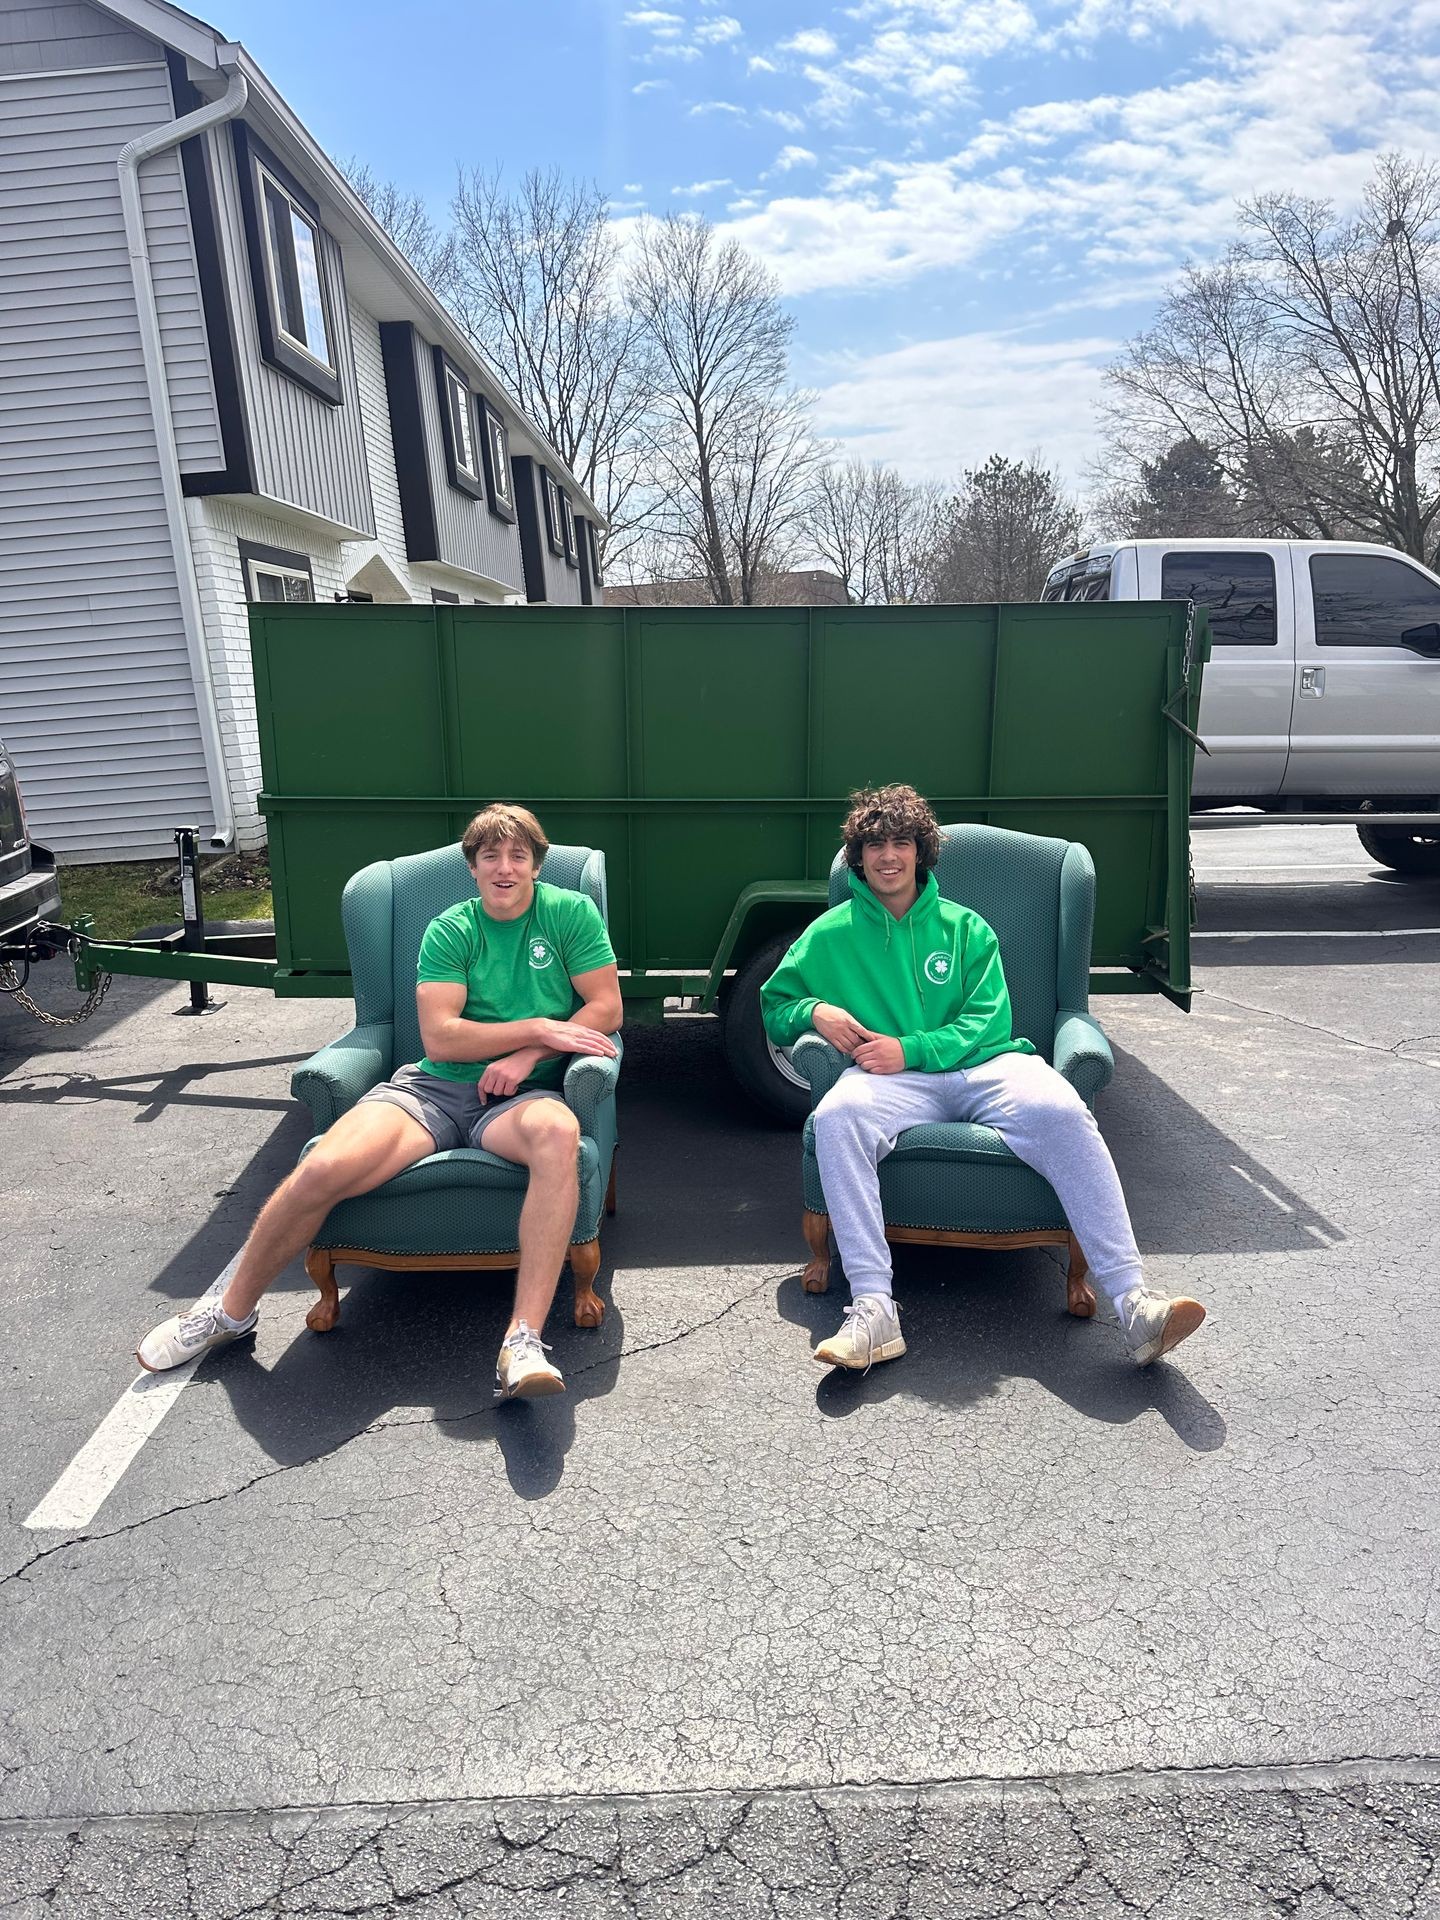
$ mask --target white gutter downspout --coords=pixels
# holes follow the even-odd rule
[[[227,90],[219,100],[133,139],[121,149],[118,159],[119,185],[151,408],[154,420],[162,487],[214,819],[211,847],[231,846],[236,834],[218,718],[216,696],[186,512],[140,193],[139,168],[145,160],[242,113],[248,98],[247,81],[233,65],[234,55],[221,55],[221,70],[230,72]]]

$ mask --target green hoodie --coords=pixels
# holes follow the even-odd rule
[[[972,1067],[1007,1051],[1034,1053],[1030,1041],[1013,1037],[1010,1003],[996,937],[982,917],[943,898],[931,873],[907,914],[896,920],[857,874],[850,873],[851,900],[829,910],[807,928],[760,991],[765,1030],[776,1046],[789,1046],[812,1025],[813,1009],[822,1002],[840,1007],[872,1031],[902,1040],[905,1068],[936,1072]]]

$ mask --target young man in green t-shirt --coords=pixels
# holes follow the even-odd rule
[[[178,1366],[255,1328],[260,1297],[287,1264],[309,1245],[329,1212],[340,1200],[370,1191],[435,1151],[478,1146],[530,1169],[520,1224],[520,1256],[513,1311],[497,1364],[497,1390],[503,1398],[563,1392],[562,1374],[547,1358],[540,1336],[567,1252],[578,1206],[578,1122],[560,1093],[566,1060],[576,1054],[614,1058],[623,1013],[616,963],[602,917],[589,897],[537,879],[549,844],[535,816],[522,806],[494,804],[472,819],[461,842],[478,893],[437,916],[423,935],[417,972],[417,1010],[425,1057],[375,1088],[335,1123],[262,1208],[234,1270],[188,1311],[166,1321],[143,1340],[136,1357],[149,1372]]]
[[[989,1128],[1054,1187],[1097,1283],[1115,1306],[1127,1347],[1142,1366],[1169,1351],[1203,1322],[1205,1309],[1193,1300],[1168,1298],[1147,1288],[1118,1176],[1094,1118],[1075,1089],[1012,1030],[1011,1009],[996,935],[980,915],[941,897],[933,872],[940,854],[940,830],[929,804],[909,785],[856,792],[843,831],[852,897],[816,920],[793,944],[760,993],[765,1028],[773,1044],[787,1047],[812,1028],[852,1061],[814,1113],[814,1141],[822,1188],[852,1296],[840,1329],[814,1349],[824,1365],[863,1369],[906,1352],[895,1303],[877,1169],[905,1129],[942,1122],[971,1122]]]

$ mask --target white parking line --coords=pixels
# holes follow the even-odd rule
[[[119,1481],[133,1459],[163,1419],[199,1365],[199,1358],[164,1374],[140,1373],[23,1523],[28,1530],[70,1530],[87,1526]]]
[[[1342,940],[1386,938],[1406,938],[1440,935],[1440,927],[1362,930],[1257,931],[1243,930],[1193,930],[1191,940],[1214,939],[1262,940],[1267,939],[1299,940],[1308,939]]]
[[[202,1357],[161,1374],[141,1373],[125,1391],[96,1430],[22,1524],[30,1530],[73,1530],[89,1524],[194,1374]],[[240,1258],[237,1252],[218,1276],[215,1287],[227,1283]]]

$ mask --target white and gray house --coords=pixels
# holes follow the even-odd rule
[[[147,858],[172,852],[175,825],[199,823],[203,844],[257,848],[265,839],[246,607],[253,600],[580,604],[601,600],[598,509],[243,48],[162,0],[0,0],[0,732],[20,768],[34,836],[71,860]]]

